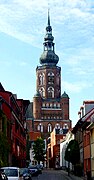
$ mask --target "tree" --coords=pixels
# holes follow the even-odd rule
[[[30,144],[31,146],[29,139],[29,134],[27,134],[26,143],[26,164],[28,167],[30,160]]]
[[[67,161],[72,163],[74,165],[78,163],[79,163],[80,158],[80,154],[79,145],[77,141],[75,140],[71,140],[68,145],[65,152],[65,160],[67,160]]]
[[[39,165],[41,160],[43,162],[45,160],[45,156],[46,152],[44,148],[45,148],[44,140],[40,137],[35,140],[37,141],[34,141],[33,148],[34,159],[38,161],[38,163]]]
[[[2,129],[1,128],[2,131],[0,133],[0,166],[7,166],[8,164],[8,158],[10,147],[9,142],[8,144],[8,139],[6,135],[7,125],[7,119],[5,115],[1,109],[0,111],[0,122],[2,121],[2,123],[1,123],[0,124],[2,124]]]

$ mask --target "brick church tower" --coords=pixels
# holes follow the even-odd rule
[[[48,23],[46,29],[46,34],[44,38],[43,48],[43,52],[40,58],[40,66],[37,66],[36,71],[36,93],[33,99],[33,107],[34,127],[34,131],[38,131],[41,132],[42,136],[45,138],[47,138],[54,128],[57,130],[59,130],[64,136],[71,127],[71,121],[69,118],[69,96],[64,92],[61,96],[61,67],[57,66],[58,60],[59,62],[59,57],[55,54],[55,50],[54,45],[55,47],[54,41],[53,43],[54,38],[52,35],[52,28],[50,24],[50,20],[49,11],[48,13]]]

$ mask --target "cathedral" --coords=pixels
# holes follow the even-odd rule
[[[40,61],[40,65],[36,67],[36,93],[33,98],[33,109],[34,127],[34,131],[36,132],[40,132],[42,137],[46,139],[53,130],[54,129],[65,136],[68,131],[71,127],[71,121],[69,118],[69,98],[68,93],[67,95],[65,91],[62,95],[61,92],[61,67],[58,66],[59,57],[55,53],[55,47],[54,38],[52,34],[52,28],[50,24],[50,16],[48,11],[48,21],[46,29],[46,31],[43,44],[43,52],[39,60]]]

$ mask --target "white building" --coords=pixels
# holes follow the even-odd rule
[[[67,133],[65,138],[60,144],[60,166],[64,168],[67,167],[68,167],[68,163],[69,162],[65,161],[65,152],[68,145],[70,141],[74,139],[74,136],[71,131],[67,131],[69,132]],[[71,169],[71,164],[70,167]]]

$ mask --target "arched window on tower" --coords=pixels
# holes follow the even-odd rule
[[[55,126],[55,129],[60,129],[60,124],[58,122]]]
[[[49,87],[48,90],[48,98],[54,98],[54,88],[53,87]]]
[[[66,134],[67,133],[69,128],[68,126],[69,125],[65,123],[63,126],[63,134]]]
[[[50,124],[48,124],[48,132],[52,132],[52,125]]]
[[[37,128],[39,130],[37,131],[43,132],[43,125],[40,123]]]
[[[39,85],[44,85],[44,73],[41,73],[39,76]]]
[[[45,90],[42,86],[39,90],[39,91],[41,95],[41,97],[45,97]]]
[[[55,125],[55,130],[56,134],[59,134],[60,130],[60,124],[58,123],[56,124]]]
[[[48,84],[54,84],[54,73],[53,72],[49,72],[48,75]]]
[[[68,129],[68,124],[65,123],[63,126],[63,129]]]

